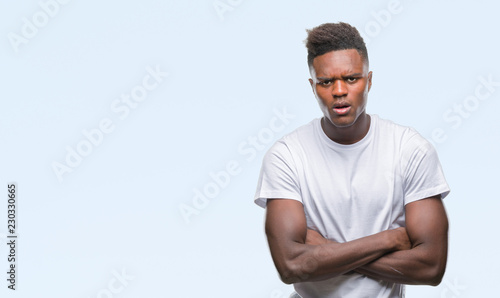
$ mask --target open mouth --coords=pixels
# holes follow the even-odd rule
[[[350,109],[350,106],[348,105],[337,105],[339,106],[335,106],[333,109],[334,112],[339,115],[343,115],[348,113]]]

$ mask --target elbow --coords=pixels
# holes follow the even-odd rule
[[[302,266],[299,266],[296,262],[292,261],[286,261],[288,262],[284,262],[282,266],[278,266],[277,268],[280,278],[282,282],[289,285],[300,282],[306,281],[309,274],[303,270]]]
[[[280,278],[282,282],[288,285],[291,285],[297,282],[294,276],[291,274],[287,272],[283,273],[280,273]]]
[[[441,282],[445,273],[447,261],[447,254],[443,254],[445,255],[435,261],[434,264],[430,270],[430,281],[429,285],[434,286],[438,286]]]
[[[437,286],[441,283],[443,275],[439,276],[434,276],[428,279],[423,283],[430,286]]]
[[[438,286],[441,282],[443,278],[445,270],[444,271],[444,267],[441,271],[441,269],[434,269],[429,279],[429,283],[428,284],[432,286]]]
[[[434,265],[436,266],[431,266],[431,267],[427,269],[424,277],[422,281],[422,283],[427,285],[434,286],[438,286],[441,282],[443,278],[445,271],[445,265],[439,264]]]
[[[433,249],[429,249],[428,252],[424,258],[420,259],[420,268],[417,272],[417,277],[419,281],[418,284],[425,285],[434,286],[438,286],[442,281],[443,277],[445,273],[447,262],[447,249],[441,250]]]

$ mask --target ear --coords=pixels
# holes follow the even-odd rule
[[[368,91],[370,91],[372,84],[372,72],[371,70],[368,74]]]
[[[313,93],[316,94],[315,91],[315,85],[313,79],[310,78],[308,79],[312,89]]]
[[[309,65],[309,71],[311,78],[310,78],[308,79],[312,89],[313,92],[316,96],[315,84],[313,79],[312,78],[316,78],[316,74],[314,69],[312,65]]]

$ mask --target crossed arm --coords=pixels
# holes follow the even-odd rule
[[[344,243],[339,243],[325,239],[318,233],[307,228],[303,205],[299,201],[284,199],[268,199],[265,229],[273,260],[283,282],[289,284],[298,282],[322,280],[353,271],[376,279],[405,284],[416,284],[439,285],[445,270],[447,257],[448,222],[445,210],[440,197],[436,196],[408,203],[405,208],[406,227],[383,231],[375,234]]]

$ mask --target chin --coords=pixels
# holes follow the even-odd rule
[[[356,119],[352,119],[349,117],[343,117],[340,119],[335,119],[335,121],[330,118],[329,117],[329,122],[334,126],[339,128],[343,128],[352,126],[355,122]]]

